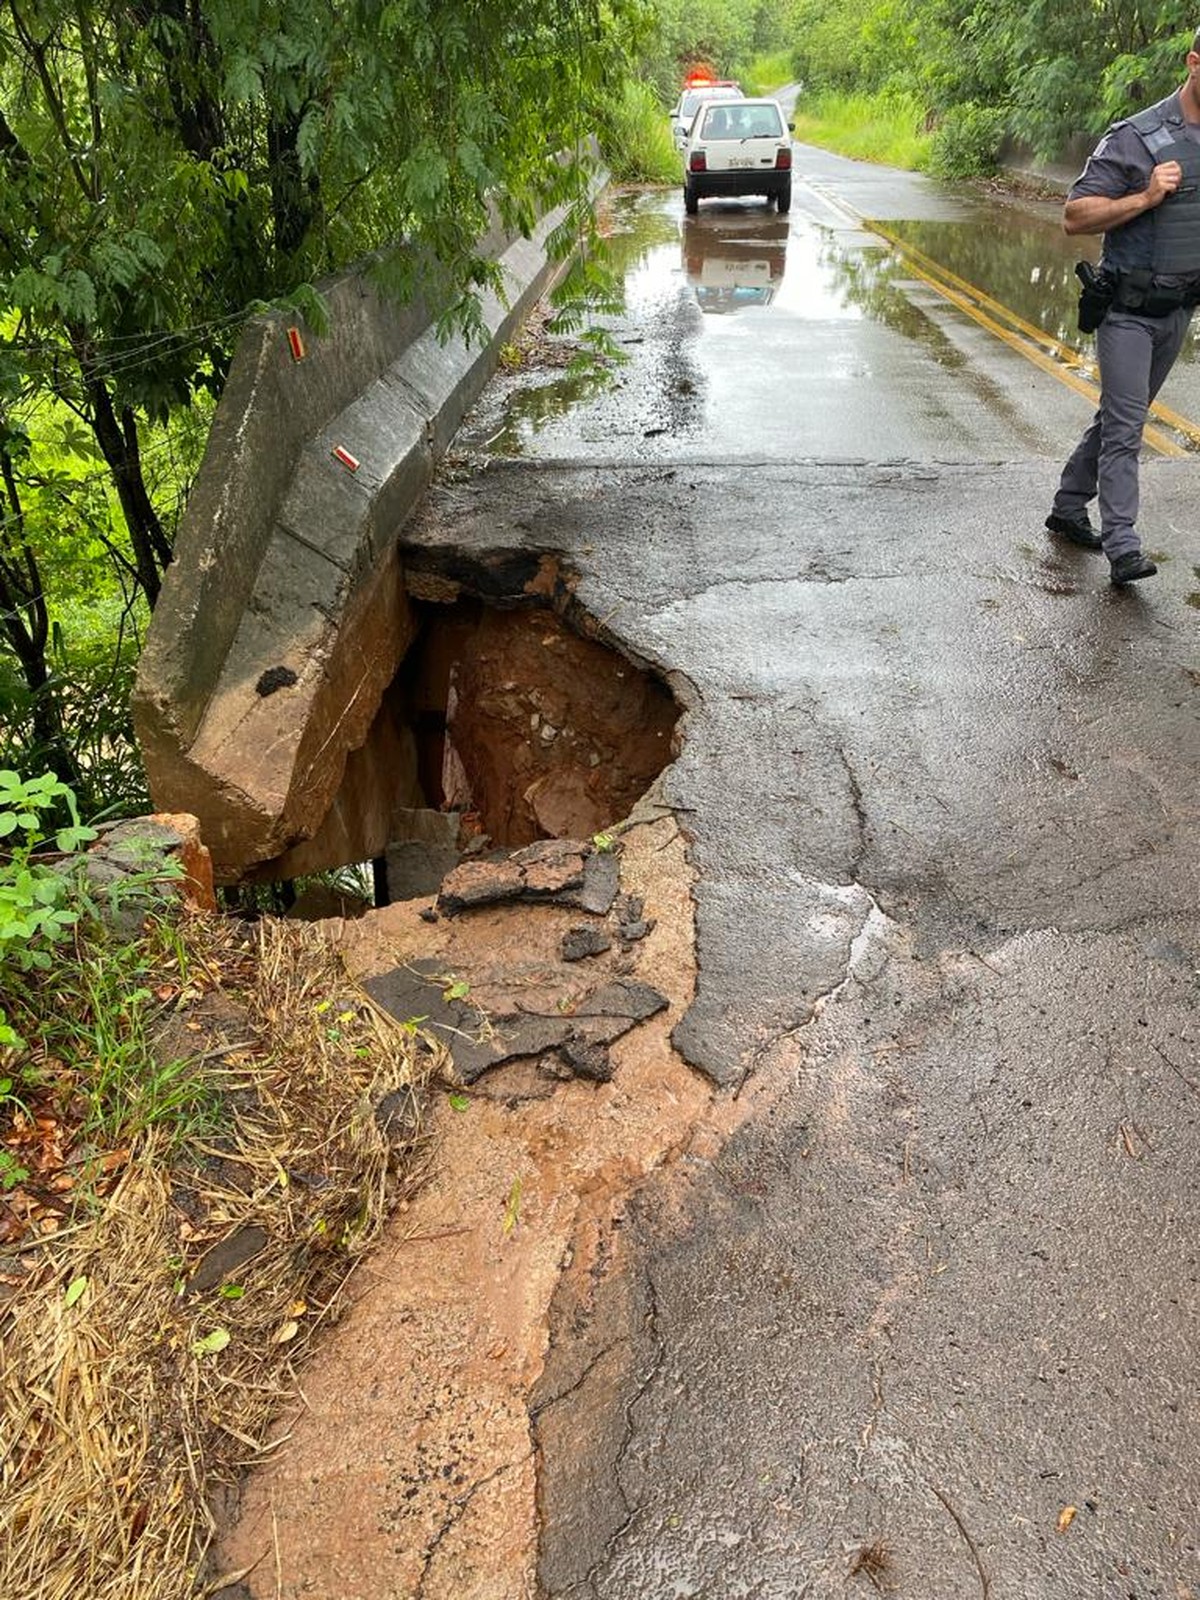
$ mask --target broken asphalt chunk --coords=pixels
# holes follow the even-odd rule
[[[248,1225],[238,1229],[232,1234],[217,1242],[202,1258],[187,1285],[188,1293],[204,1292],[216,1288],[234,1272],[265,1249],[270,1239],[265,1229],[256,1225]]]
[[[595,852],[590,844],[558,839],[539,841],[506,857],[462,862],[444,877],[437,901],[439,911],[452,916],[476,907],[515,901],[549,902],[578,908],[603,916],[611,907],[619,887],[619,864],[611,852]]]
[[[661,993],[649,985],[630,980],[616,980],[602,986],[575,1007],[575,1017],[601,1017],[627,1019],[633,1022],[643,1021],[668,1007],[669,1002]]]
[[[399,1153],[411,1147],[417,1140],[427,1114],[427,1097],[411,1086],[404,1085],[384,1094],[375,1106],[374,1114],[376,1123],[392,1150]]]
[[[560,949],[562,959],[567,962],[575,962],[604,952],[611,948],[612,940],[600,929],[590,925],[578,925],[570,928],[562,937]]]
[[[613,1067],[607,1043],[589,1041],[581,1037],[571,1037],[563,1047],[562,1055],[575,1076],[597,1082],[609,1082],[613,1076]]]

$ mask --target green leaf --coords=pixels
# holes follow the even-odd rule
[[[231,1342],[231,1336],[228,1330],[222,1327],[218,1327],[193,1343],[192,1350],[195,1355],[202,1357],[217,1354],[224,1350]]]
[[[456,980],[443,989],[443,997],[446,1001],[466,998],[470,991],[470,986],[466,981]]]
[[[68,1309],[72,1307],[82,1298],[88,1287],[89,1279],[85,1276],[81,1276],[74,1279],[68,1286],[64,1294],[64,1307]]]
[[[219,1293],[221,1297],[230,1300],[237,1300],[245,1296],[245,1289],[242,1285],[231,1283],[225,1283],[220,1288]]]
[[[458,1093],[450,1093],[448,1096],[448,1102],[451,1109],[456,1112],[465,1112],[469,1107],[470,1102],[468,1096]]]

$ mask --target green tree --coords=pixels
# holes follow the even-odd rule
[[[295,302],[319,316],[311,284],[370,252],[397,295],[421,293],[447,328],[480,329],[479,295],[497,271],[476,247],[497,209],[506,227],[527,230],[546,206],[574,199],[573,231],[589,225],[574,153],[600,100],[622,81],[644,17],[635,0],[0,0],[0,346],[5,386],[1,395],[0,647],[16,659],[47,759],[70,778],[62,704],[55,705],[53,580],[65,571],[60,531],[90,496],[78,544],[107,551],[110,590],[129,586],[152,606],[170,556],[181,481],[156,487],[155,458],[169,451],[180,420],[219,395],[241,321],[265,303]],[[86,433],[67,463],[46,431],[26,424],[50,405]],[[94,470],[72,490],[90,450],[112,486],[108,503],[95,504]]]

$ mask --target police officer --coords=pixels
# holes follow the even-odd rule
[[[1179,354],[1200,290],[1200,35],[1198,31],[1186,56],[1187,80],[1179,90],[1141,113],[1113,125],[1102,138],[1069,193],[1062,222],[1067,235],[1103,233],[1101,279],[1112,301],[1096,333],[1101,389],[1099,408],[1063,471],[1046,527],[1077,545],[1106,553],[1113,583],[1119,586],[1154,575],[1158,568],[1142,551],[1135,524],[1138,510],[1138,458],[1147,411]],[[1098,495],[1101,533],[1094,532],[1086,507]]]

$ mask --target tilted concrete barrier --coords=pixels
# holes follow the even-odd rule
[[[564,217],[548,215],[531,239],[491,242],[506,285],[505,298],[483,297],[488,344],[470,348],[460,336],[440,344],[425,309],[386,300],[362,271],[323,286],[332,325],[323,338],[304,333],[304,358],[296,360],[287,331],[298,319],[274,313],[254,320],[242,333],[141,658],[133,700],[135,724],[156,809],[196,814],[220,883],[253,875],[288,876],[383,853],[394,809],[420,804],[404,730],[388,716],[384,698],[415,632],[396,556],[397,536],[459,424],[497,364],[498,353],[558,271],[545,242]]]

